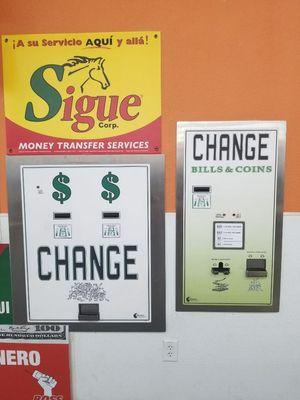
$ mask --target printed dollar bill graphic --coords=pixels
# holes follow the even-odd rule
[[[8,245],[0,244],[0,324],[8,324],[12,323],[12,311],[11,290],[10,266],[9,259],[9,249]]]
[[[110,204],[119,197],[120,193],[119,187],[114,184],[119,182],[119,179],[117,175],[115,175],[110,172],[108,172],[108,174],[103,177],[102,181],[102,185],[105,190],[106,188],[106,191],[102,191],[101,195],[104,200],[107,200]]]
[[[53,183],[53,187],[58,191],[53,192],[52,197],[56,200],[60,202],[60,204],[62,204],[71,197],[71,190],[69,186],[67,185],[70,181],[69,177],[60,172],[53,180],[52,185]]]

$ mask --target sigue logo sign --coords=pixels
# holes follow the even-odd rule
[[[39,109],[39,102],[34,105],[31,101],[26,104],[25,115],[26,120],[32,122],[41,123],[50,120],[61,112],[59,121],[72,122],[71,129],[77,133],[82,133],[87,132],[94,128],[97,120],[100,127],[105,120],[109,122],[118,120],[119,118],[125,121],[131,121],[137,118],[140,113],[139,109],[142,104],[142,98],[135,94],[129,94],[122,98],[118,95],[100,96],[95,96],[83,95],[89,82],[97,83],[103,90],[107,90],[111,85],[104,68],[105,59],[101,57],[94,58],[90,58],[82,56],[75,56],[62,65],[50,64],[42,66],[33,72],[30,81],[31,88],[36,95],[47,104],[48,110],[43,116]],[[54,72],[57,83],[62,82],[68,77],[75,75],[80,83],[80,97],[75,95],[76,90],[74,85],[70,85],[66,87],[65,91],[68,96],[63,99],[61,93],[58,88],[52,85],[47,78],[50,72]]]

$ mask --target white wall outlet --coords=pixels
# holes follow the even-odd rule
[[[169,340],[167,339],[165,340],[163,340],[163,357],[162,355],[163,361],[172,362],[177,362],[178,360],[178,340],[176,339]]]

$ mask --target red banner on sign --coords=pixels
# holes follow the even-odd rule
[[[7,147],[9,155],[32,155],[71,154],[84,153],[95,154],[104,154],[108,153],[115,154],[126,154],[159,153],[161,144],[160,138],[161,122],[161,117],[160,117],[144,127],[127,134],[120,136],[94,140],[64,139],[45,136],[21,127],[10,120],[6,118],[6,129],[9,134],[7,137]]]

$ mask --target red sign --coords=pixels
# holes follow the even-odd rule
[[[3,325],[0,329],[0,365],[1,387],[1,400],[71,400],[70,389],[69,358],[69,349],[67,335],[67,328],[60,326],[46,326],[42,325],[30,326],[13,326]],[[48,333],[42,330],[50,329]]]

